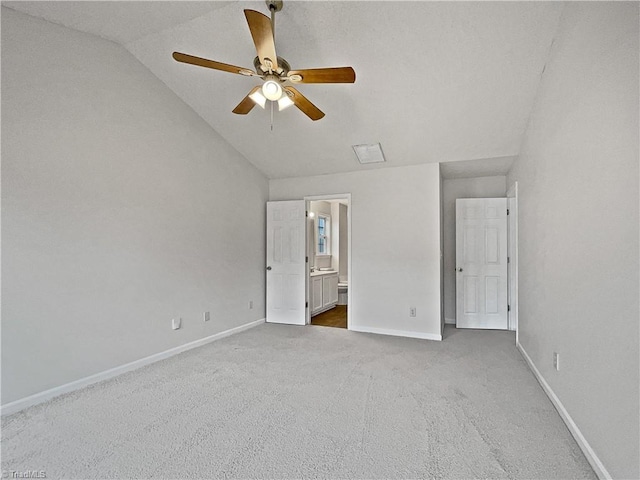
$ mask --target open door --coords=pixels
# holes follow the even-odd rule
[[[507,278],[507,198],[493,198],[489,199],[456,199],[456,328],[491,329],[508,329]]]
[[[267,202],[267,232],[266,251],[267,267],[266,284],[267,288],[266,303],[266,322],[300,325],[306,325],[306,270],[305,255],[306,202],[302,199],[294,201],[273,201]]]

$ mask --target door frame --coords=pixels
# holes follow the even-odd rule
[[[518,182],[516,181],[509,188],[506,194],[509,211],[508,220],[508,252],[510,263],[510,267],[508,275],[508,296],[510,308],[509,315],[509,330],[515,330],[516,334],[516,344],[518,344]]]
[[[352,318],[352,295],[353,291],[352,286],[352,218],[351,193],[344,193],[342,194],[335,194],[306,196],[303,198],[306,203],[306,211],[309,212],[309,201],[347,200],[347,256],[348,272],[347,281],[348,285],[347,298],[347,330],[350,329]],[[310,265],[308,261],[306,264],[306,302],[309,306],[306,310],[306,325],[310,324],[311,318],[311,307],[309,303],[310,296],[309,292],[310,286]],[[305,245],[308,250],[309,240],[306,236],[309,228],[305,228]],[[307,250],[307,257],[309,257],[310,252]]]

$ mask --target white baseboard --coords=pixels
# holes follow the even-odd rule
[[[456,323],[456,319],[446,318],[445,316],[445,324],[451,324],[455,325]]]
[[[105,371],[41,392],[29,396],[6,404],[0,407],[2,416],[13,414],[28,407],[47,401],[53,398],[82,388],[95,383],[103,381],[181,353],[204,345],[254,327],[265,322],[265,319],[260,319],[228,330],[175,347]]]
[[[390,329],[386,329],[367,327],[361,327],[349,325],[349,330],[358,332],[367,333],[372,333],[386,335],[406,337],[432,340],[441,341],[442,339],[442,334],[435,334],[419,332],[403,331]]]
[[[606,469],[595,452],[585,438],[560,400],[548,384],[524,349],[521,344],[517,343],[516,345],[536,378],[551,401],[584,454],[599,479],[604,480],[610,480],[612,477]]]

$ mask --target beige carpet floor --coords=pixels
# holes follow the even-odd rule
[[[45,471],[47,478],[532,478],[551,479],[596,478],[584,456],[514,346],[513,332],[447,330],[444,342],[437,342],[358,333],[340,329],[310,326],[301,327],[266,324],[20,412],[2,420],[2,471]]]

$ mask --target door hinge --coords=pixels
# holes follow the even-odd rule
[[[511,311],[511,308],[509,304],[507,310],[510,311]]]
[[[307,255],[305,258],[305,263],[308,263],[309,261],[309,259]]]
[[[510,263],[510,257],[507,257],[507,263]]]
[[[307,211],[305,211],[305,217],[308,217],[309,216],[309,212]]]
[[[507,215],[511,214],[510,213],[510,211],[508,208],[507,210]]]
[[[308,308],[308,302],[305,302],[305,308]]]

